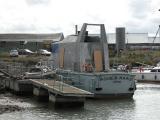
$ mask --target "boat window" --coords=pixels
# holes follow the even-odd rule
[[[156,72],[157,70],[156,69],[152,69],[151,72]]]
[[[121,75],[120,78],[121,79],[122,79]]]
[[[117,76],[115,76],[115,79],[117,79]]]
[[[160,72],[160,69],[158,69],[158,72]]]

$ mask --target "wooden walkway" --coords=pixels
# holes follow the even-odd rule
[[[31,83],[35,86],[46,89],[50,92],[63,96],[72,96],[77,97],[75,96],[80,97],[93,97],[94,95],[93,93],[86,91],[70,85],[64,83],[60,81],[52,80],[45,80],[47,79],[40,80],[30,79]]]

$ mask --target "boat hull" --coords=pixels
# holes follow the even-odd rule
[[[63,82],[65,82],[79,88],[86,90],[95,94],[95,98],[129,98],[133,96],[136,89],[136,85],[134,80],[132,79],[134,78],[133,75],[126,73],[113,73],[111,72],[89,73],[73,72],[59,71],[56,73],[63,76]]]
[[[139,73],[141,72],[137,72],[133,73],[135,76],[135,80],[137,80],[137,82],[141,82],[152,83],[160,83],[160,74],[157,72],[143,72]]]
[[[43,73],[39,72],[35,73],[37,72],[33,73],[26,72],[24,78],[27,79],[35,79],[48,78],[53,78],[53,77],[55,73],[54,70],[53,72],[49,72]]]
[[[118,93],[116,94],[105,94],[107,95],[103,94],[97,94],[93,95],[96,96],[93,98],[102,99],[102,98],[105,99],[103,98],[108,99],[119,99],[132,98],[134,94],[135,93]]]

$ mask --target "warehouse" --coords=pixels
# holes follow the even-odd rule
[[[153,37],[148,35],[148,33],[125,33],[125,42],[124,42],[126,50],[127,49],[132,49],[130,50],[141,49],[160,49],[160,37]],[[115,51],[116,47],[116,33],[108,33],[107,35],[107,39],[109,44],[109,48],[112,49],[114,49]],[[124,41],[123,39],[122,42]]]
[[[51,43],[62,40],[64,38],[63,33],[46,34],[24,34],[20,33],[18,34],[14,33],[16,34],[0,34],[0,52],[7,52],[12,49],[20,49],[25,48],[29,49],[33,51],[35,51],[41,48],[47,49],[49,50],[51,49],[50,44],[51,46]]]
[[[51,46],[50,48],[51,43],[58,41],[60,41],[64,39],[63,33],[45,34],[27,34],[19,33],[9,34],[5,33],[7,34],[0,34],[0,52],[7,52],[11,50],[12,49],[20,49],[25,48],[35,51],[42,48],[50,50]],[[158,37],[151,37],[147,34],[149,33],[125,33],[125,43],[123,39],[123,41],[125,45],[125,48],[134,50],[137,49],[151,49],[149,48],[156,49],[160,49],[160,38]],[[116,48],[116,33],[107,33],[107,39],[109,44],[109,48],[115,50]]]

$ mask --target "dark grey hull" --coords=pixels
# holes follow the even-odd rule
[[[103,99],[101,98],[106,99],[119,99],[132,98],[134,94],[135,93],[122,93],[124,94],[120,93],[122,94],[95,94],[94,99]]]

